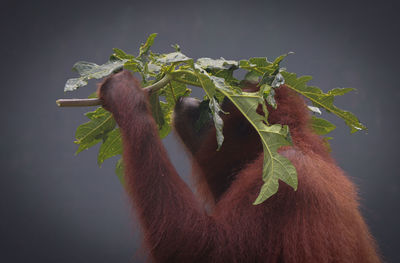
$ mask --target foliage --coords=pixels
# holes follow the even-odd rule
[[[291,144],[289,127],[277,124],[269,125],[267,103],[274,108],[279,107],[274,98],[275,90],[284,84],[309,99],[313,105],[308,108],[315,113],[321,114],[320,108],[334,114],[343,119],[353,132],[366,129],[352,113],[340,109],[333,105],[334,97],[345,94],[353,89],[336,89],[323,93],[319,88],[306,85],[312,77],[304,76],[298,78],[296,74],[288,72],[279,65],[289,53],[270,61],[265,57],[257,57],[238,61],[221,59],[201,58],[195,60],[181,53],[179,45],[172,46],[176,51],[166,54],[153,53],[150,49],[157,34],[151,34],[145,43],[141,45],[137,56],[126,53],[119,49],[114,49],[109,61],[102,65],[98,65],[88,62],[79,62],[74,65],[73,69],[80,74],[79,78],[69,79],[65,86],[65,91],[71,91],[86,85],[88,80],[103,78],[122,68],[141,74],[143,88],[153,84],[168,76],[169,80],[168,84],[156,92],[151,93],[150,101],[154,118],[158,126],[160,137],[164,138],[171,131],[171,115],[176,102],[181,96],[190,96],[191,90],[187,86],[194,86],[202,88],[206,94],[202,106],[209,107],[206,115],[211,117],[215,125],[217,138],[218,150],[224,142],[222,112],[220,104],[224,98],[229,99],[257,131],[263,144],[264,160],[262,179],[264,183],[254,204],[260,204],[278,191],[279,179],[297,190],[297,172],[289,160],[278,154],[277,150],[282,146]],[[98,157],[99,166],[108,158],[122,155],[122,145],[120,132],[113,119],[111,114],[101,108],[86,114],[90,121],[78,127],[75,143],[79,144],[78,153],[102,141]],[[244,81],[258,82],[260,89],[255,92],[243,92],[239,86],[241,82],[233,76],[233,72],[238,69],[242,69],[247,71]],[[335,129],[334,125],[323,119],[312,116],[312,127],[319,135],[325,135]],[[116,173],[123,184],[123,166],[120,158],[116,166]],[[260,104],[265,115],[260,115],[256,110]],[[204,115],[196,122],[201,123]]]

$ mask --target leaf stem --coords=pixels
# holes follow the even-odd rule
[[[181,82],[181,83],[197,87],[203,87],[198,83],[182,79],[177,78],[173,78],[174,81]]]
[[[170,89],[176,105],[177,102],[177,99],[175,95],[174,91],[172,87],[171,82],[169,82],[168,85]]]
[[[173,80],[189,85],[193,86],[200,87],[202,88],[201,83],[197,82],[195,82],[188,80],[182,79],[178,77],[173,77]],[[173,71],[173,74],[186,74],[191,75],[197,78],[198,80],[198,77],[195,72],[188,70],[180,69]]]

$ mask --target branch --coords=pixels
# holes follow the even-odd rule
[[[60,99],[56,100],[57,105],[60,107],[76,107],[93,106],[102,105],[103,103],[103,101],[97,98],[93,98],[91,99]]]
[[[59,107],[78,107],[93,106],[102,105],[103,101],[97,98],[92,98],[94,99],[58,99],[56,102]],[[143,89],[149,92],[155,92],[162,88],[168,84],[172,78],[169,74],[166,74],[162,79],[155,83],[144,88]]]

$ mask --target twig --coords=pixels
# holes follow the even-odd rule
[[[59,107],[78,107],[93,106],[102,105],[103,101],[97,98],[92,98],[94,99],[58,99],[56,102]],[[172,78],[169,74],[166,74],[162,79],[155,83],[151,85],[144,88],[143,89],[149,92],[153,92],[157,91],[167,85]]]

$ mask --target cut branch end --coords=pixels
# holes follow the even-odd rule
[[[92,98],[94,99],[58,99],[56,102],[59,107],[78,107],[91,106],[95,106],[102,105],[103,103],[103,101],[97,98]]]

